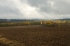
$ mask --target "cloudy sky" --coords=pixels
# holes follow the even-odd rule
[[[70,18],[70,0],[0,0],[0,19],[57,19]]]

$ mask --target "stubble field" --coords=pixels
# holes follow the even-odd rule
[[[11,40],[11,41],[16,41],[22,45],[16,45],[16,46],[70,46],[70,26],[66,26],[64,27],[64,26],[61,26],[61,27],[46,27],[46,26],[15,26],[15,27],[0,27],[0,35],[3,35],[1,37],[7,38],[5,38]],[[5,46],[8,46],[8,45],[5,45]],[[13,44],[12,46],[14,46]],[[1,44],[1,43],[0,43]],[[16,43],[15,44],[16,44]],[[4,45],[3,45],[4,46]],[[9,45],[10,46],[10,45]]]

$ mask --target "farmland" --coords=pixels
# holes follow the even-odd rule
[[[11,41],[15,41],[20,44],[21,45],[19,45],[15,43],[13,43],[17,45],[16,46],[70,46],[70,26],[59,26],[61,27],[57,26],[53,27],[49,27],[42,25],[32,25],[28,26],[18,26],[4,27],[0,27],[0,35],[3,35],[0,37],[3,37],[10,40]],[[5,46],[14,46],[16,45],[2,45]],[[0,43],[1,45],[4,43]],[[0,39],[0,41],[1,41],[1,40]]]
[[[7,20],[9,21],[5,20],[1,20],[0,23],[0,46],[70,46],[70,20]]]

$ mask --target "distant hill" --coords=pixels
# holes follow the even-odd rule
[[[15,22],[24,21],[26,20],[16,19],[0,19],[0,22]]]
[[[28,21],[36,21],[34,20],[39,21],[41,20],[38,19],[0,19],[0,22],[17,22]]]
[[[43,19],[0,19],[0,22],[17,22],[28,21],[41,21]],[[70,18],[65,18],[63,19],[54,19],[57,20],[70,20]]]
[[[70,18],[65,18],[63,19],[58,19],[61,20],[70,20]]]

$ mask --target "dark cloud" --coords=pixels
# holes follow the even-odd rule
[[[46,18],[50,19],[54,19],[55,17],[55,19],[60,18],[70,18],[70,1],[68,0],[0,0],[0,18],[24,18],[29,19],[27,18],[31,19],[34,18],[38,18],[42,19],[40,18],[46,19]]]
[[[39,12],[52,13],[61,15],[70,14],[70,3],[67,2],[63,0],[27,0],[30,5],[33,6],[40,8]],[[54,3],[53,6],[51,6],[52,4],[51,5],[52,1]]]
[[[30,4],[33,6],[37,6],[41,5],[46,4],[47,0],[27,0],[29,3]]]

